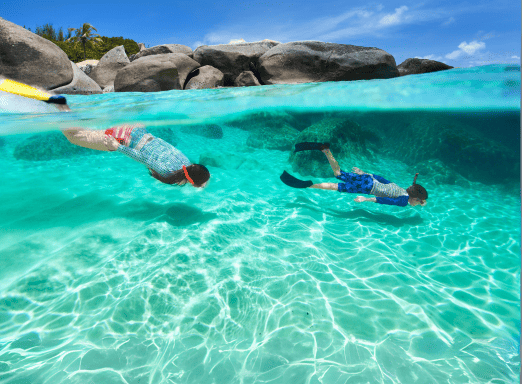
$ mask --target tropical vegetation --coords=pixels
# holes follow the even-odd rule
[[[80,29],[72,28],[67,29],[70,32],[75,32],[75,35],[67,39],[66,42],[72,43],[74,45],[81,44],[83,49],[84,55],[84,61],[86,58],[86,46],[95,47],[96,44],[100,44],[102,41],[100,35],[92,33],[97,30],[92,25],[88,23],[84,23]]]
[[[106,53],[115,47],[123,45],[125,51],[128,56],[139,52],[138,44],[134,40],[121,37],[110,37],[100,36],[92,32],[97,30],[89,23],[84,23],[81,28],[68,28],[68,32],[64,32],[62,27],[56,29],[49,23],[42,26],[37,26],[34,33],[51,41],[62,49],[67,55],[70,60],[76,63],[88,59],[92,59],[99,60]],[[30,31],[32,29],[26,28]]]

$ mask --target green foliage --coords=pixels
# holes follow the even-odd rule
[[[58,31],[54,29],[53,25],[48,23],[42,26],[37,26],[35,32],[38,35],[52,41],[63,41],[71,37],[70,31],[66,37],[61,26],[59,30]],[[30,32],[30,27],[29,30]]]
[[[65,52],[70,60],[76,63],[87,59],[91,59],[98,60],[109,51],[115,47],[123,45],[125,51],[128,56],[139,52],[138,44],[134,40],[121,37],[108,37],[91,34],[92,40],[85,41],[85,59],[84,58],[84,48],[81,39],[81,33],[85,32],[84,28],[86,24],[95,30],[93,27],[86,23],[79,29],[69,28],[68,32],[64,33],[62,27],[57,31],[52,24],[46,24],[42,26],[37,26],[34,33],[53,42]],[[70,32],[76,31],[74,37]],[[32,29],[26,28],[30,31]]]
[[[65,41],[76,45],[81,44],[84,53],[83,58],[85,61],[86,57],[86,48],[91,47],[96,48],[96,44],[97,45],[101,43],[101,38],[98,34],[94,34],[93,31],[98,31],[92,25],[88,23],[84,23],[80,29],[72,28],[68,28],[69,32],[75,32],[75,35]]]

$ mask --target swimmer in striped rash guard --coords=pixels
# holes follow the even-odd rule
[[[69,128],[62,131],[68,140],[75,145],[102,151],[118,151],[143,164],[149,169],[151,176],[164,183],[169,184],[183,185],[189,183],[198,188],[204,188],[208,183],[210,176],[209,170],[205,166],[198,164],[192,164],[184,154],[176,148],[163,140],[152,135],[140,124],[133,125],[123,125],[110,128],[104,131],[78,128]]]

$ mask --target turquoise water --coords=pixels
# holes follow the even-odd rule
[[[475,173],[469,164],[466,176],[440,177],[441,172],[455,172],[449,152],[437,152],[438,141],[429,139],[439,127],[459,123],[451,129],[469,129],[506,153],[520,154],[520,66],[485,66],[384,80],[165,92],[68,96],[72,114],[52,113],[47,105],[0,94],[0,167],[2,171],[0,218],[0,383],[52,383],[515,383],[520,376],[520,180],[513,169],[504,175],[485,157]],[[376,155],[338,157],[343,170],[356,166],[407,187],[419,166],[393,137],[408,125],[416,129],[419,149],[441,154],[437,160],[425,159],[419,181],[430,193],[428,206],[403,208],[353,202],[354,196],[331,191],[290,189],[278,180],[284,169],[303,179],[323,180],[291,169],[290,151],[247,146],[252,126],[274,126],[284,119],[300,131],[322,120],[338,117],[355,121],[386,140],[372,149]],[[151,178],[144,167],[119,153],[56,152],[50,160],[24,159],[14,153],[36,133],[48,135],[68,125],[104,129],[121,122],[139,122],[173,136],[177,147],[196,163],[201,156],[214,158],[209,186],[204,190],[167,186]],[[220,125],[224,137],[217,139],[190,133],[194,123]],[[398,151],[381,149],[393,142]]]

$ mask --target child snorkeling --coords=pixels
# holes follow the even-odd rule
[[[397,184],[392,183],[380,176],[363,172],[357,167],[352,167],[353,173],[347,173],[341,170],[339,165],[332,154],[327,143],[311,143],[308,142],[296,144],[296,152],[304,150],[317,149],[321,150],[326,156],[333,171],[336,178],[344,182],[342,183],[323,183],[315,184],[311,181],[304,181],[297,179],[285,172],[281,176],[281,180],[286,184],[292,187],[299,188],[310,188],[332,190],[336,190],[340,192],[355,193],[362,193],[377,196],[368,198],[363,196],[358,196],[353,200],[356,202],[375,202],[375,203],[405,207],[408,205],[414,206],[419,205],[424,206],[427,204],[428,194],[424,187],[416,183],[418,172],[414,178],[413,185],[406,189],[401,188]]]
[[[208,183],[210,176],[209,170],[205,166],[198,164],[192,164],[182,152],[167,142],[150,134],[143,125],[138,124],[134,125],[123,125],[110,128],[104,131],[78,128],[69,128],[62,131],[68,140],[73,144],[96,150],[107,151],[118,151],[147,166],[152,177],[166,184],[175,184],[180,186],[189,183],[196,188],[204,188]]]

